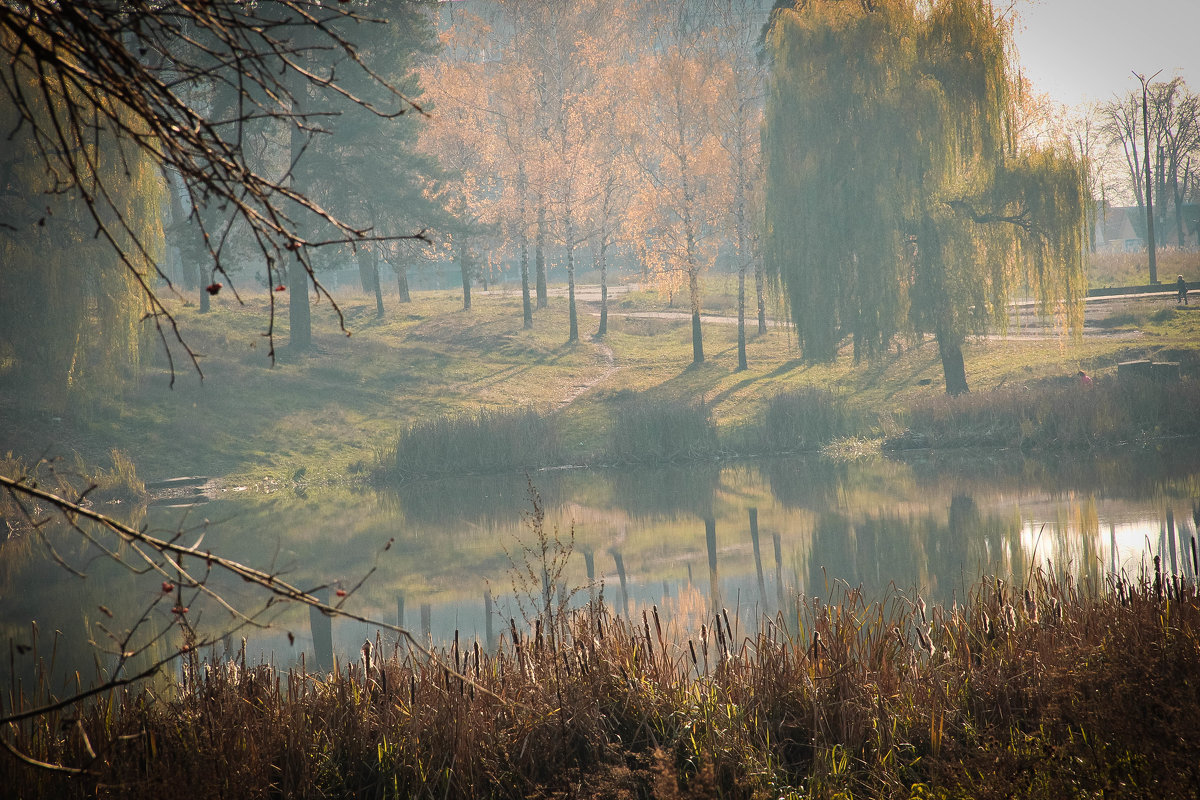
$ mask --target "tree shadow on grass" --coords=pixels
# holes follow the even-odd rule
[[[756,383],[781,377],[798,368],[802,368],[804,364],[803,359],[792,359],[780,365],[770,372],[760,375],[749,375],[736,383],[722,390],[709,398],[709,403],[715,407],[739,392],[750,387]]]

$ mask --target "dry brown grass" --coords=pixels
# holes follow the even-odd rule
[[[920,597],[898,594],[874,603],[849,588],[826,600],[798,599],[796,607],[747,636],[719,610],[688,635],[674,639],[655,612],[627,621],[596,605],[510,628],[496,652],[483,652],[473,643],[453,643],[431,658],[394,645],[378,664],[352,663],[327,676],[236,661],[208,666],[195,657],[176,686],[109,696],[91,704],[8,728],[5,739],[28,756],[85,770],[71,778],[23,764],[7,754],[0,758],[0,781],[18,797],[157,797],[182,792],[195,797],[1001,797],[1188,797],[1200,780],[1200,604],[1194,584],[1155,575],[1106,587],[1081,587],[1036,572],[1023,590],[989,578],[958,607],[926,609]],[[25,702],[46,699],[42,688]]]
[[[1017,386],[955,397],[941,396],[925,399],[896,416],[904,432],[886,440],[883,447],[894,450],[915,447],[1015,447],[1053,451],[1108,446],[1167,437],[1195,436],[1200,427],[1200,408],[1196,380],[1170,381],[1122,379],[1112,374],[1097,378],[1091,386],[1082,386],[1073,377],[1040,386]]]
[[[1096,253],[1090,255],[1088,267],[1089,284],[1091,288],[1141,285],[1149,283],[1148,258],[1146,252],[1136,253]],[[1159,280],[1165,284],[1173,283],[1177,275],[1182,274],[1193,287],[1200,279],[1200,250],[1181,250],[1172,248],[1156,252],[1156,269]]]

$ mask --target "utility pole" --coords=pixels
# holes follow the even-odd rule
[[[1156,261],[1156,250],[1153,209],[1151,163],[1149,148],[1148,121],[1148,85],[1162,70],[1147,78],[1135,72],[1134,76],[1138,78],[1143,90],[1143,127],[1145,189],[1147,224],[1147,241],[1150,284],[1158,284]]]

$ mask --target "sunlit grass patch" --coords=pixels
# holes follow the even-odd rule
[[[854,436],[838,438],[831,441],[820,449],[821,455],[829,460],[839,462],[849,462],[878,457],[882,453],[880,439]]]

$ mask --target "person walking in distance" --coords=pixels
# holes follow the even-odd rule
[[[1178,302],[1185,305],[1188,305],[1188,286],[1182,274],[1178,275],[1176,284],[1178,296]]]

